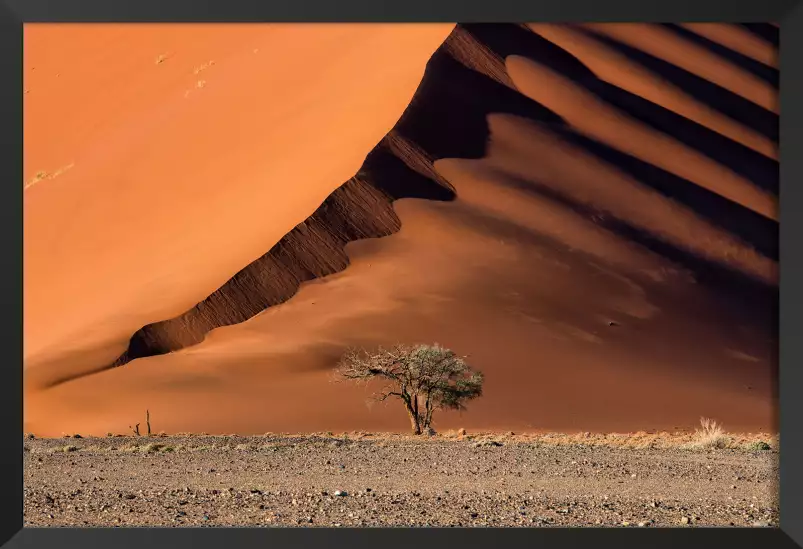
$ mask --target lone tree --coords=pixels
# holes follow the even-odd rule
[[[379,379],[385,382],[383,388],[373,396],[380,402],[394,396],[402,401],[409,416],[413,433],[417,435],[430,430],[434,411],[441,408],[461,410],[465,408],[465,402],[481,396],[483,379],[482,372],[472,370],[462,357],[457,356],[454,351],[436,345],[398,345],[388,349],[380,349],[374,353],[352,349],[344,355],[336,371],[340,379],[364,381]]]

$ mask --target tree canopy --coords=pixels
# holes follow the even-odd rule
[[[482,395],[483,373],[472,370],[463,357],[440,345],[397,345],[388,349],[381,348],[374,352],[352,349],[345,354],[338,365],[337,373],[341,379],[362,381],[383,380],[385,385],[373,396],[378,400],[383,401],[391,397],[399,398],[403,403],[410,419],[413,432],[418,434],[431,429],[433,413],[439,409],[465,410],[465,403]]]

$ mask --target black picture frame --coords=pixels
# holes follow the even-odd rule
[[[0,86],[0,127],[3,180],[0,184],[0,238],[3,253],[0,344],[4,359],[0,418],[6,426],[0,437],[0,500],[5,510],[0,518],[0,542],[10,547],[68,546],[93,547],[216,547],[222,545],[255,546],[267,543],[276,546],[419,546],[423,544],[466,547],[541,543],[569,547],[597,544],[624,547],[684,547],[739,546],[803,547],[803,448],[802,401],[795,394],[803,385],[800,366],[803,355],[803,341],[798,332],[803,324],[803,262],[799,240],[803,231],[803,187],[800,183],[803,145],[801,102],[803,95],[803,7],[799,0],[677,0],[658,2],[635,0],[566,0],[543,2],[516,0],[410,0],[388,3],[365,0],[296,0],[289,2],[182,0],[0,0]],[[22,184],[22,26],[29,22],[147,22],[369,21],[398,22],[418,21],[503,22],[536,21],[774,22],[780,24],[781,85],[780,150],[781,187],[780,212],[780,278],[779,421],[783,449],[780,453],[780,528],[692,528],[622,529],[618,528],[402,529],[250,528],[197,529],[193,528],[23,528],[22,443]]]

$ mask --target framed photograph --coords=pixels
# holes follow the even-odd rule
[[[361,2],[57,2],[8,0],[1,7],[4,125],[4,279],[5,420],[2,542],[10,547],[54,544],[164,546],[279,543],[290,546],[532,543],[654,545],[768,544],[793,548],[803,541],[798,413],[801,262],[793,232],[799,228],[799,106],[802,9],[795,2],[654,4],[581,0],[547,4],[435,2],[384,4]]]

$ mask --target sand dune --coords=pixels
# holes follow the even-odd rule
[[[257,433],[272,430],[404,429],[406,419],[392,407],[364,408],[368,389],[332,383],[330,369],[346,347],[435,340],[465,355],[487,374],[487,394],[462,416],[445,414],[438,428],[601,430],[669,429],[693,425],[701,414],[716,417],[735,430],[774,428],[777,268],[777,144],[762,131],[761,120],[733,120],[690,92],[640,69],[588,34],[563,26],[459,25],[420,73],[425,60],[449,31],[448,26],[335,28],[321,34],[289,25],[209,46],[247,52],[225,80],[232,85],[185,118],[166,107],[143,105],[117,141],[103,140],[57,177],[40,179],[26,195],[26,364],[25,429],[43,434],[119,432],[149,409],[158,430]],[[666,52],[678,40],[698,54],[701,46],[659,26],[594,28],[720,85],[744,100],[771,103],[772,91],[730,60],[708,53],[682,62]],[[209,113],[222,133],[198,135],[192,165],[188,151],[154,156],[147,170],[120,163],[136,156],[131,134],[167,147],[181,130],[154,133],[168,116],[186,131],[200,111]],[[257,77],[266,67],[245,61],[286,43],[300,45],[286,57],[293,83],[275,114],[262,114],[256,105],[275,105],[271,89]],[[775,55],[771,44],[754,41],[737,52],[760,62]],[[223,167],[237,165],[266,147],[272,152],[240,175],[224,176]],[[336,95],[321,106],[302,96],[305,80]],[[727,37],[748,31],[724,25],[700,33],[728,48]],[[43,152],[25,165],[66,164],[74,160]],[[332,57],[313,78],[303,62],[325,52]],[[161,196],[153,211],[133,213],[134,205]],[[249,83],[263,88],[237,96],[250,70]],[[92,142],[89,121],[76,143]],[[89,202],[79,219],[67,206]],[[133,333],[127,352],[108,370]],[[392,66],[395,80],[378,68]]]
[[[372,26],[352,25],[187,25],[34,25],[26,28],[25,174],[28,181],[38,170],[72,163],[70,170],[25,189],[25,292],[26,382],[46,383],[109,364],[124,350],[127,339],[141,326],[180,314],[211,293],[245,265],[256,259],[314,211],[329,194],[358,170],[367,153],[392,127],[414,93],[429,57],[451,30],[451,25]]]

